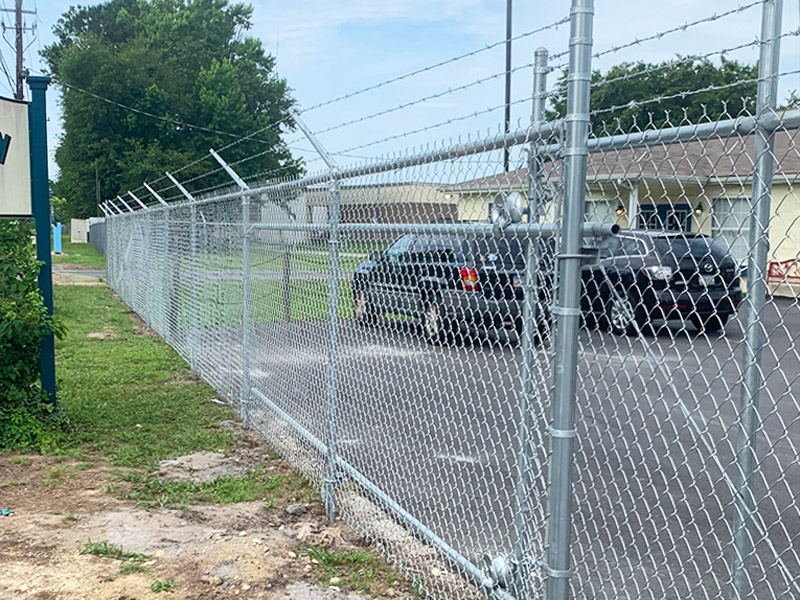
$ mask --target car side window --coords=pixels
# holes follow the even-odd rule
[[[397,262],[403,260],[410,252],[415,236],[412,234],[406,234],[399,238],[386,249],[385,253],[387,258],[392,261]]]
[[[615,256],[640,256],[646,254],[646,250],[643,243],[635,238],[620,238],[620,244],[615,253]]]
[[[418,238],[414,245],[412,252],[421,256],[427,261],[440,262],[452,262],[455,258],[455,249],[457,242],[451,238],[439,236],[428,236]]]

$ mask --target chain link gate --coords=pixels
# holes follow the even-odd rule
[[[798,110],[777,110],[782,1],[766,0],[737,8],[762,11],[756,101],[723,114],[668,115],[663,122],[598,124],[597,117],[615,107],[590,107],[591,80],[593,1],[572,0],[566,118],[546,121],[548,52],[536,51],[533,122],[523,130],[353,167],[339,167],[298,117],[297,122],[329,167],[299,179],[244,181],[216,152],[214,156],[237,183],[234,189],[195,198],[173,178],[187,201],[109,216],[107,244],[109,282],[125,301],[286,458],[318,487],[330,518],[341,517],[372,541],[428,595],[465,598],[489,594],[499,598],[800,598],[800,511],[799,288],[800,224]],[[504,148],[515,157],[517,170],[497,173]]]

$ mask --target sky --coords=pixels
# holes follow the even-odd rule
[[[505,39],[505,2],[501,0],[397,0],[393,2],[309,0],[254,0],[254,25],[249,34],[260,39],[269,53],[276,55],[279,76],[286,78],[307,125],[316,133],[352,120],[360,121],[317,136],[342,166],[389,155],[406,154],[445,143],[495,135],[502,126],[504,89],[504,44],[485,49]],[[718,52],[753,42],[759,36],[761,4],[746,8],[753,0],[673,0],[658,3],[605,0],[595,3],[594,50],[603,54],[592,65],[604,71],[621,61],[664,61],[680,55],[716,53],[710,58],[718,62]],[[568,51],[569,24],[547,27],[569,16],[569,0],[517,2],[513,4],[513,36],[522,36],[513,42],[512,127],[523,127],[530,121],[533,50],[544,45],[553,55]],[[785,2],[780,72],[792,73],[780,78],[781,99],[800,86],[800,37],[790,34],[800,28],[800,1]],[[24,0],[25,9],[38,10],[36,39],[27,34],[26,65],[41,72],[39,49],[53,40],[52,28],[60,15],[75,3],[68,0]],[[298,131],[285,137],[295,153],[305,158],[310,171],[323,169],[318,156]],[[58,87],[49,93],[49,140],[51,157],[61,133],[58,106]],[[312,107],[470,52],[468,57],[318,108]],[[754,64],[759,51],[751,46],[729,52],[726,57]],[[618,47],[685,25],[684,29],[616,51]],[[697,25],[691,23],[744,6],[733,15]],[[14,64],[10,45],[0,41],[0,49],[7,63]],[[0,76],[0,95],[10,95],[4,76]],[[552,60],[551,64],[564,65],[566,56]],[[549,88],[555,84],[557,72],[549,75]],[[0,7],[10,7],[13,0],[0,0]],[[58,169],[51,159],[51,177]],[[385,110],[387,115],[365,118]],[[13,33],[6,32],[5,38],[11,42]],[[11,15],[3,13],[5,24]]]

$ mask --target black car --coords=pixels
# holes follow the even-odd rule
[[[352,284],[355,319],[361,323],[372,323],[385,312],[421,318],[425,338],[439,344],[465,328],[506,329],[521,333],[526,240],[502,237],[472,238],[441,234],[433,235],[406,234],[398,238],[385,250],[371,253],[369,260],[360,264],[355,271]],[[546,258],[540,261],[541,295],[535,309],[537,324],[543,327],[548,319],[550,302],[546,281],[551,281],[552,265]],[[552,252],[543,252],[544,256],[552,258]]]
[[[596,248],[598,259],[596,263],[583,269],[582,311],[593,321],[606,323],[614,333],[634,335],[651,325],[654,320],[678,319],[683,322],[690,321],[701,331],[713,332],[723,328],[742,300],[739,266],[722,246],[709,237],[700,234],[647,231],[623,231],[617,236],[609,238]]]
[[[441,342],[465,327],[522,331],[523,281],[528,240],[503,237],[469,238],[450,235],[427,235],[405,234],[383,251],[375,252],[356,268],[352,286],[355,318],[361,323],[372,323],[385,312],[421,318],[425,337],[432,342]],[[738,265],[725,249],[709,237],[699,234],[646,231],[625,231],[601,241],[587,240],[582,278],[581,308],[587,323],[602,325],[617,334],[635,335],[648,329],[657,320],[691,321],[701,331],[712,332],[722,329],[743,299]],[[538,269],[535,332],[547,331],[554,294],[555,246],[553,240],[539,239],[537,243]]]

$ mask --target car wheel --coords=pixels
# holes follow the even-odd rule
[[[607,318],[609,327],[614,334],[634,336],[643,332],[647,320],[645,315],[643,309],[632,300],[629,294],[619,290],[612,290],[608,301]]]
[[[425,302],[422,313],[422,324],[423,334],[426,340],[432,344],[440,344],[445,342],[449,333],[448,326],[444,312],[441,305],[437,299],[433,298]]]
[[[354,294],[354,309],[354,317],[357,323],[361,325],[373,325],[377,319],[376,311],[369,301],[366,289],[362,288],[355,291]]]
[[[724,314],[717,314],[706,316],[692,315],[691,319],[696,328],[701,332],[710,333],[718,332],[724,328],[731,315],[726,313]]]

